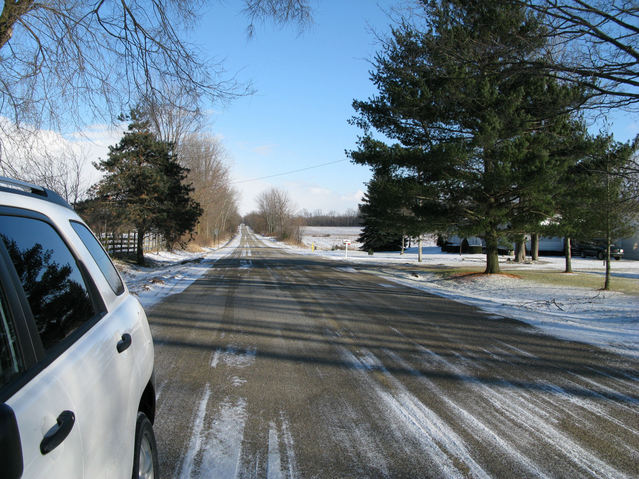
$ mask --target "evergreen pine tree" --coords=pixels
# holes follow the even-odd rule
[[[147,232],[154,231],[162,233],[168,246],[172,247],[183,235],[193,230],[201,213],[200,205],[190,197],[192,187],[183,183],[189,170],[179,165],[172,144],[158,140],[150,130],[149,121],[135,108],[125,119],[131,120],[128,129],[118,144],[109,148],[108,157],[96,164],[97,169],[107,173],[94,189],[97,198],[117,217],[124,223],[132,225],[137,231],[137,247],[136,257],[138,264],[144,264],[143,239]]]
[[[360,115],[353,121],[368,133],[360,140],[358,150],[350,153],[353,161],[375,167],[393,167],[393,177],[400,182],[409,180],[419,185],[408,205],[431,232],[444,231],[483,238],[486,244],[487,258],[486,274],[499,272],[498,247],[500,239],[522,233],[553,213],[553,190],[561,173],[577,161],[570,139],[565,136],[571,122],[570,112],[584,100],[581,90],[559,84],[531,68],[525,70],[514,62],[524,56],[532,58],[541,53],[545,40],[542,24],[523,7],[507,0],[481,2],[438,0],[424,3],[426,24],[418,27],[405,22],[395,29],[383,52],[377,56],[372,79],[380,93],[367,101],[354,101],[354,107]],[[375,139],[369,133],[371,127],[399,143],[391,146]]]
[[[403,234],[401,220],[401,194],[387,176],[378,172],[368,184],[366,192],[363,199],[363,203],[359,205],[363,229],[358,241],[362,243],[362,249],[366,251],[395,251],[401,248]]]

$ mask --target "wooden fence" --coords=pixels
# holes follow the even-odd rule
[[[137,247],[137,232],[131,231],[132,232],[100,234],[99,239],[100,241],[109,254],[135,254]],[[148,233],[144,235],[143,248],[144,252],[157,251],[163,247],[163,239],[161,235],[156,233]]]

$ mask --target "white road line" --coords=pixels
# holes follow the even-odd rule
[[[206,434],[206,444],[203,451],[199,477],[203,479],[216,478],[236,478],[241,472],[242,447],[244,436],[244,430],[247,417],[246,408],[246,401],[243,397],[232,401],[227,398],[220,406],[219,410],[214,417],[209,430]]]
[[[286,451],[288,466],[288,479],[292,479],[296,477],[296,473],[297,467],[295,455],[294,450],[294,442],[291,434],[289,428],[288,421],[283,411],[280,415],[282,423],[281,432],[284,443],[286,447]]]
[[[220,355],[221,352],[219,348],[217,349],[216,349],[213,355],[211,362],[211,366],[212,368],[216,368],[218,364]]]
[[[188,449],[181,467],[179,478],[191,478],[193,470],[195,457],[199,452],[202,446],[202,432],[204,425],[204,419],[208,402],[210,395],[210,385],[207,383],[204,390],[193,425],[191,437]]]
[[[279,446],[279,440],[277,430],[274,422],[269,422],[268,450],[267,479],[285,479],[281,469],[281,464]]]

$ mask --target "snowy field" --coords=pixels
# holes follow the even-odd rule
[[[309,227],[307,226],[302,228],[302,242],[308,246],[314,245],[316,249],[323,250],[333,250],[337,248],[343,249],[344,245],[343,240],[349,240],[352,244],[348,247],[354,249],[358,249],[362,246],[357,240],[361,232],[362,227]]]
[[[566,339],[584,342],[610,349],[622,354],[639,357],[639,297],[616,292],[607,292],[580,287],[566,287],[534,282],[507,275],[482,276],[478,275],[447,279],[423,269],[417,261],[417,248],[409,248],[403,256],[396,252],[368,254],[349,247],[347,260],[344,251],[331,251],[331,241],[353,240],[359,233],[359,228],[309,228],[309,235],[305,237],[304,244],[309,244],[319,237],[329,247],[312,252],[310,247],[294,247],[263,238],[270,245],[288,249],[299,254],[314,255],[345,262],[344,270],[369,272],[401,284],[479,307],[498,319],[504,317],[517,319],[539,328],[542,332]],[[216,250],[210,249],[202,253],[162,253],[146,255],[157,264],[152,268],[141,268],[119,264],[128,287],[138,296],[145,307],[149,307],[167,295],[179,293],[200,276],[219,259],[231,253],[240,244],[238,235],[226,245]],[[442,253],[432,242],[425,242],[422,266],[485,267],[485,255]],[[564,271],[564,257],[543,257],[534,264],[516,264],[508,261],[508,257],[500,257],[503,272],[516,274],[519,269],[553,272]],[[604,264],[600,260],[575,258],[572,263],[574,271],[597,275],[603,284]],[[613,275],[639,281],[639,261],[623,260],[612,262]]]

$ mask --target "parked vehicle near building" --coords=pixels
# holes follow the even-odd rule
[[[593,256],[601,260],[605,259],[606,253],[606,240],[595,239],[590,241],[576,241],[572,246],[572,252],[573,256],[580,256],[584,257]],[[623,256],[624,250],[616,245],[612,244],[610,246],[610,256],[619,261]]]

